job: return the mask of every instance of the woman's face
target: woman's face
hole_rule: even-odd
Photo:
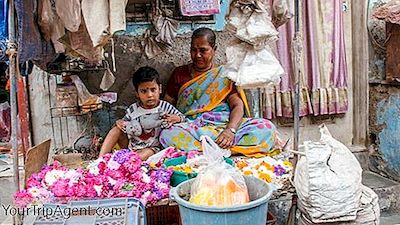
[[[191,51],[191,57],[193,64],[194,69],[200,71],[204,71],[210,69],[212,65],[213,58],[215,54],[215,50],[213,48],[209,43],[206,36],[202,36],[204,37],[199,37],[192,39],[190,53]]]

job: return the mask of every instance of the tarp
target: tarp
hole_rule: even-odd
[[[0,0],[0,61],[7,61],[8,59],[6,55],[7,45],[6,40],[7,42],[8,36],[8,1],[6,0]]]
[[[55,57],[55,51],[51,43],[44,40],[44,39],[39,31],[39,28],[35,18],[37,18],[37,9],[38,5],[36,0],[15,0],[15,6],[17,15],[18,23],[18,57],[20,63],[31,60],[37,65],[42,68]]]
[[[0,40],[2,41],[8,38],[8,20],[7,22],[8,14],[8,1],[6,0],[0,0]]]

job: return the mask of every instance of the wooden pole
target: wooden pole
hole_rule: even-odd
[[[295,48],[293,52],[294,54],[294,68],[295,84],[294,111],[294,136],[293,149],[298,152],[299,140],[299,125],[300,119],[299,115],[300,101],[300,69],[298,64],[299,60],[297,45],[300,40],[299,41],[300,36],[299,19],[299,0],[295,0],[294,8],[295,18],[294,28],[295,26],[294,48]],[[294,168],[295,168],[298,158],[297,154],[295,154],[294,159],[294,165],[293,163]]]

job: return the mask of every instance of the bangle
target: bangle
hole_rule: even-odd
[[[236,134],[236,129],[232,128],[227,128],[234,134]]]

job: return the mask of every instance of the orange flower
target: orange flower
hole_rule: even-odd
[[[259,166],[264,166],[267,170],[274,171],[274,167],[268,163],[267,163],[263,161],[263,162],[260,163]]]
[[[238,161],[236,164],[236,165],[239,169],[243,169],[245,167],[249,165],[245,162],[243,161]]]
[[[253,175],[252,171],[248,170],[247,170],[242,173],[246,176],[248,176]]]
[[[259,174],[259,178],[267,182],[267,183],[271,183],[272,181],[272,179],[270,175],[269,174],[260,172]]]

